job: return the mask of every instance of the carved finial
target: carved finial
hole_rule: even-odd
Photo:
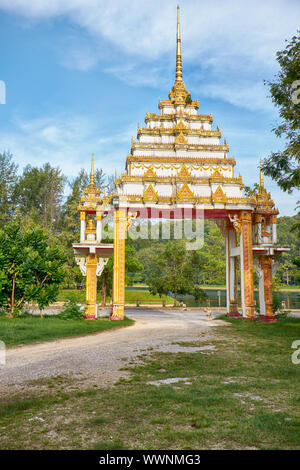
[[[179,14],[180,8],[178,4],[177,6],[177,40],[176,59],[176,82],[181,81],[182,81],[182,69],[181,50],[181,46],[180,27],[180,12]]]
[[[94,153],[92,153],[91,169],[90,178],[90,182],[89,186],[92,187],[96,186],[95,185],[94,174]]]
[[[260,187],[263,188],[264,188],[263,172],[262,171],[262,161],[260,158]]]

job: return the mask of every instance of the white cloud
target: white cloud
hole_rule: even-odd
[[[73,69],[81,71],[86,71],[92,69],[98,62],[98,57],[95,56],[94,52],[86,48],[79,47],[75,48],[68,48],[67,53],[65,53],[61,59],[61,63],[67,68]]]
[[[31,166],[40,166],[49,161],[52,166],[59,166],[67,177],[76,176],[82,167],[89,168],[92,151],[95,155],[95,164],[107,174],[113,174],[116,167],[119,173],[124,170],[126,153],[130,146],[130,137],[134,131],[133,127],[108,137],[101,135],[101,131],[94,123],[93,119],[82,116],[69,116],[65,114],[50,117],[30,120],[15,118],[12,132],[2,131],[0,135],[1,150],[10,150],[21,169],[30,162]],[[124,154],[124,159],[120,159],[120,155]]]
[[[284,40],[290,38],[299,27],[300,5],[296,0],[233,0],[216,0],[209,2],[190,0],[181,0],[182,45],[184,64],[191,66],[197,76],[204,76],[201,88],[203,95],[216,97],[249,109],[265,109],[267,101],[262,96],[262,79],[271,77],[276,69],[275,52],[284,47]],[[157,86],[175,64],[175,50],[176,4],[173,0],[114,0],[109,2],[102,0],[34,0],[0,0],[0,8],[37,21],[60,16],[64,16],[87,32],[94,44],[104,40],[118,51],[104,69],[133,85],[146,85]],[[93,68],[100,59],[99,48],[86,45],[68,48],[61,62],[66,66],[85,71]]]

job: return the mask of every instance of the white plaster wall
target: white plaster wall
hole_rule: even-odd
[[[218,169],[224,177],[230,178],[232,175],[232,165],[223,166],[222,164],[223,170],[218,165],[204,164],[200,164],[198,168],[193,168],[197,165],[193,164],[193,165],[186,163],[185,166],[192,176],[196,177],[205,178],[209,178],[213,173],[215,169]],[[177,175],[181,168],[179,164],[175,164],[175,168],[156,168],[154,166],[154,170],[157,176],[173,176]],[[131,170],[131,176],[143,176],[152,165],[150,162],[143,167],[137,168],[132,163]],[[160,166],[159,161],[153,165],[159,166]],[[165,166],[169,164],[164,163]]]
[[[161,109],[162,114],[170,114],[175,113],[175,108],[172,106],[163,106]]]
[[[162,127],[165,128],[170,129],[174,127],[174,122],[172,121],[162,121]]]
[[[177,136],[165,134],[159,135],[141,135],[138,140],[138,142],[148,144],[156,143],[160,144],[161,143],[165,144],[174,143],[177,137]],[[219,145],[220,141],[218,137],[204,136],[200,136],[202,137],[191,135],[185,135],[189,144],[194,145]]]
[[[127,195],[129,194],[134,195],[142,195],[144,191],[144,186],[142,182],[140,183],[137,182],[133,183],[123,183],[122,188],[122,194]]]
[[[211,130],[211,126],[209,122],[197,121],[190,121],[190,128],[193,129],[197,130],[202,129],[207,130]]]
[[[137,148],[132,150],[132,154],[135,156],[141,156],[164,157],[172,157],[181,158],[185,157],[209,159],[214,158],[224,159],[224,151],[220,150],[221,151],[193,150],[188,150],[180,148],[175,149],[156,149],[154,150],[150,148],[146,149]]]
[[[195,195],[201,197],[210,197],[212,192],[211,189],[211,188],[208,184],[206,185],[202,184],[204,185],[189,185],[189,186]]]
[[[188,136],[187,136],[189,145],[190,144],[197,145],[219,145],[220,143],[220,139],[216,137],[206,136],[196,136],[190,135]]]
[[[197,115],[197,110],[194,108],[187,108],[189,107],[185,108],[185,112],[190,115]]]
[[[123,183],[120,193],[126,195],[142,195],[144,191],[148,188],[150,182],[145,184],[136,182],[132,182],[128,183]],[[212,193],[216,190],[219,185],[212,185],[208,184],[200,184],[196,185],[192,184],[189,184],[190,189],[196,196],[203,197],[211,197]],[[154,189],[161,196],[171,196],[172,194],[173,188],[171,184],[161,183],[155,183],[151,182]],[[239,187],[229,187],[226,185],[221,185],[223,191],[227,197],[241,197]],[[177,191],[181,190],[182,184],[176,184]]]
[[[235,198],[238,197],[238,198],[243,197],[242,191],[240,187],[237,185],[224,185],[223,189],[227,196]]]
[[[169,198],[172,194],[172,187],[171,185],[163,184],[157,184],[154,189],[156,190],[159,196],[169,196]]]

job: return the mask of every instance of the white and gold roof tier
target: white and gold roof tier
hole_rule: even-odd
[[[193,100],[182,79],[181,48],[179,14],[178,8],[177,25],[176,73],[175,83],[169,94],[169,99],[159,101],[160,114],[146,112],[145,127],[138,126],[136,140],[132,140],[130,153],[126,160],[126,172],[116,179],[117,192],[121,196],[126,196],[131,206],[136,206],[142,203],[153,205],[177,204],[182,205],[203,205],[211,207],[233,205],[242,205],[244,209],[253,209],[255,203],[254,198],[244,197],[242,193],[243,184],[241,176],[235,177],[234,173],[235,159],[228,156],[229,147],[226,141],[221,142],[221,132],[219,128],[212,129],[213,115],[204,115],[198,114],[199,102]]]
[[[94,155],[92,154],[91,170],[90,175],[90,181],[88,186],[84,189],[84,193],[81,198],[80,203],[78,207],[78,211],[85,217],[84,213],[85,214],[94,214],[100,210],[104,211],[104,207],[110,204],[112,195],[106,196],[101,197],[101,190],[97,187],[95,183],[94,172]]]
[[[260,180],[259,189],[254,193],[255,205],[255,213],[259,218],[259,216],[266,217],[275,217],[275,219],[279,212],[275,205],[274,201],[271,198],[271,194],[265,189],[264,184],[262,169],[262,162],[260,159]]]

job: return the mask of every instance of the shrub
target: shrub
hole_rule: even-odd
[[[65,319],[79,319],[77,320],[83,319],[84,312],[81,308],[77,303],[75,297],[69,297],[65,303],[64,302],[64,307],[62,311],[57,315],[58,318]]]

